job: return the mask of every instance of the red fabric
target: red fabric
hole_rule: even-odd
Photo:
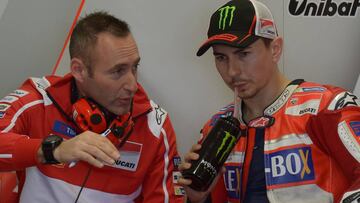
[[[16,174],[11,172],[1,172],[0,175],[0,203],[14,203],[18,202],[18,194],[15,190],[15,193],[14,190],[17,184],[16,181]]]

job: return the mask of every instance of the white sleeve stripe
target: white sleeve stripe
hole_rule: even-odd
[[[0,154],[0,158],[12,158],[12,154]]]
[[[11,121],[10,125],[6,127],[3,131],[0,132],[4,133],[9,132],[15,125],[16,121],[21,114],[27,109],[38,104],[43,103],[45,102],[42,100],[37,100],[32,102],[31,102],[21,107],[15,114]]]
[[[163,184],[164,196],[164,203],[168,203],[169,201],[169,196],[166,184],[166,182],[168,175],[168,169],[167,171],[169,164],[169,156],[168,158],[169,150],[169,145],[166,132],[162,127],[161,132],[163,133],[165,148],[166,150],[164,154],[164,176],[162,186]]]

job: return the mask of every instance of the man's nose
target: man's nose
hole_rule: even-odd
[[[228,67],[229,65],[228,70],[228,75],[231,77],[235,77],[239,75],[240,73],[241,75],[241,64],[238,63],[234,60],[229,60]]]
[[[131,72],[130,71],[127,75],[126,81],[127,80],[125,85],[124,87],[125,89],[133,94],[135,94],[135,92],[136,92],[138,88],[137,83],[137,77],[136,73]]]

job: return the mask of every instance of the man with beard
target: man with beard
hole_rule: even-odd
[[[283,48],[283,39],[277,35],[276,27],[271,13],[265,5],[257,1],[241,0],[232,0],[215,11],[211,18],[208,33],[208,38],[196,53],[199,57],[212,46],[216,67],[225,82],[235,93],[235,102],[230,104],[223,108],[207,122],[202,130],[202,139],[185,155],[184,162],[179,166],[182,171],[190,169],[192,163],[199,158],[198,149],[205,147],[200,145],[219,117],[233,116],[239,119],[241,131],[240,139],[226,161],[224,168],[206,191],[195,191],[190,179],[180,178],[179,183],[184,186],[189,202],[193,203],[206,202],[260,203],[267,202],[358,202],[360,194],[360,101],[356,96],[342,88],[305,81],[301,79],[290,80],[278,70],[278,64]]]

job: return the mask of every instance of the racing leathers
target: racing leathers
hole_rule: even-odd
[[[20,202],[32,203],[51,202],[74,202],[84,182],[85,184],[78,201],[90,203],[117,202],[121,203],[134,202],[158,203],[163,202],[183,202],[183,189],[176,184],[174,177],[179,173],[177,167],[180,162],[176,147],[175,134],[167,112],[148,98],[143,88],[138,83],[138,90],[134,96],[132,116],[135,124],[132,133],[124,145],[119,149],[120,159],[113,165],[106,165],[102,168],[91,167],[88,163],[80,161],[72,168],[67,164],[55,164],[49,165],[40,163],[37,159],[37,152],[44,137],[53,134],[60,136],[64,139],[70,139],[81,132],[72,119],[71,84],[74,79],[70,74],[63,77],[51,76],[40,78],[30,78],[18,89],[8,95],[0,101],[0,171],[17,171],[19,187]],[[88,169],[92,168],[87,180],[85,181]]]
[[[259,174],[263,173],[264,185],[263,190],[265,199],[271,203],[290,202],[295,203],[356,202],[360,201],[360,100],[354,95],[340,88],[328,85],[322,85],[301,80],[295,80],[287,86],[278,98],[263,111],[263,116],[254,119],[246,123],[242,120],[241,104],[240,106],[241,136],[237,144],[225,163],[226,172],[223,173],[210,196],[213,202],[229,202],[233,203],[244,202],[256,202],[256,200],[250,201],[248,190],[255,191],[251,179],[261,183]],[[234,105],[230,104],[222,109],[207,122],[202,130],[202,136],[200,143],[210,130],[218,118],[233,115]],[[260,135],[264,137],[262,141],[263,150],[260,158],[254,158],[256,150],[259,150],[256,136]],[[262,159],[262,168],[258,169],[252,167],[253,159]]]

